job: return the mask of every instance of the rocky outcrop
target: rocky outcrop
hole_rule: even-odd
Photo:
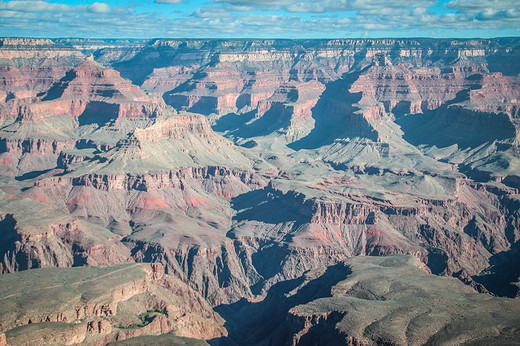
[[[253,173],[221,167],[207,167],[205,168],[186,168],[154,175],[91,175],[74,178],[57,177],[37,182],[36,186],[17,197],[13,196],[9,200],[22,197],[52,206],[55,197],[65,198],[61,213],[70,213],[99,224],[92,233],[87,224],[79,221],[49,223],[37,233],[33,234],[33,226],[18,225],[9,215],[10,222],[6,221],[6,231],[10,234],[18,234],[19,242],[8,245],[3,256],[2,272],[49,266],[64,266],[88,264],[93,265],[106,265],[128,262],[129,258],[129,250],[119,242],[132,228],[136,229],[141,222],[145,225],[154,214],[162,214],[165,208],[169,209],[175,206],[174,213],[181,212],[187,215],[186,221],[192,222],[196,225],[203,211],[220,210],[224,216],[230,212],[225,209],[226,200],[256,186],[262,186],[265,181]],[[228,223],[212,212],[205,219],[211,226],[208,230],[215,228],[221,229]],[[115,222],[116,233],[100,239],[95,230]],[[115,206],[105,197],[112,193],[122,199]],[[223,234],[210,236],[219,239]]]
[[[190,42],[186,44],[169,41],[158,41],[143,50],[143,56],[158,52],[174,59],[167,68],[161,66],[149,75],[151,81],[144,80],[142,85],[155,91],[164,92],[164,100],[175,108],[202,113],[224,115],[228,113],[244,114],[255,110],[255,118],[262,118],[281,95],[290,98],[294,88],[306,87],[306,83],[316,84],[316,90],[323,90],[323,85],[339,79],[346,73],[364,71],[357,81],[353,81],[350,91],[354,94],[362,91],[363,95],[359,102],[362,113],[371,123],[396,114],[417,113],[435,109],[447,102],[462,102],[467,91],[482,87],[482,76],[489,74],[484,57],[490,57],[490,62],[508,54],[510,42],[495,42],[484,40],[474,40],[465,42],[445,41],[430,41],[431,48],[422,47],[421,42],[412,40],[358,40],[306,41],[291,45],[283,41],[270,42],[258,40],[249,42]],[[289,142],[293,142],[308,134],[313,125],[305,124],[303,129],[297,125],[295,130],[287,129],[288,125],[279,127]],[[514,113],[515,96],[509,95],[494,108]],[[505,77],[506,84],[492,90],[491,94],[509,94],[511,78]],[[287,110],[290,124],[298,123],[300,111],[298,107]],[[249,129],[254,122],[238,131],[230,131],[234,135],[250,137],[256,132]],[[315,106],[315,100],[303,106],[306,102],[302,100],[301,104],[307,112]],[[268,117],[258,124],[258,128],[277,121]],[[159,75],[173,87],[168,90],[160,83]],[[193,47],[197,47],[198,60],[183,60],[193,58]],[[316,109],[313,116],[318,117],[321,112],[331,109]],[[334,112],[351,112],[346,108],[336,108]],[[140,63],[142,57],[135,57],[135,63]],[[349,126],[359,126],[360,119]],[[284,114],[278,107],[275,112]],[[224,126],[218,128],[234,130]],[[166,54],[165,45],[170,50]]]
[[[398,343],[421,344],[427,342],[449,342],[453,340],[471,342],[486,342],[490,340],[514,340],[518,338],[516,328],[508,328],[516,323],[518,303],[473,292],[459,282],[433,276],[424,272],[417,260],[409,257],[390,256],[381,258],[359,258],[350,260],[352,274],[343,278],[331,289],[329,297],[314,300],[309,303],[299,305],[289,309],[288,324],[292,326],[292,344],[323,342],[334,344],[369,345],[383,342]],[[411,304],[404,317],[401,298]],[[439,305],[430,301],[428,297],[442,295]],[[471,296],[471,307],[470,313],[463,307]],[[456,321],[452,319],[452,311],[459,315]],[[493,317],[495,313],[501,315],[500,321]],[[423,306],[420,301],[424,299],[430,302]],[[442,294],[437,289],[438,285],[443,285]],[[475,318],[475,310],[480,312],[479,317]],[[390,319],[397,323],[388,323]],[[423,323],[418,323],[416,319],[420,319]],[[401,284],[396,282],[403,279]],[[479,333],[474,332],[478,327]]]
[[[518,199],[518,74],[514,62],[518,39],[474,40],[173,40],[6,40],[0,49],[5,59],[0,91],[0,270],[6,277],[28,269],[59,267],[64,270],[112,270],[118,265],[142,262],[163,266],[165,273],[155,270],[112,291],[114,295],[93,303],[87,293],[81,301],[63,299],[63,308],[25,316],[8,328],[7,341],[34,334],[33,343],[102,343],[162,333],[207,339],[225,336],[222,322],[210,306],[225,315],[235,343],[401,343],[452,342],[450,330],[460,328],[419,309],[415,317],[439,328],[434,333],[399,315],[398,310],[372,302],[391,301],[404,285],[382,274],[396,292],[373,290],[371,278],[365,286],[339,292],[357,258],[407,254],[419,258],[409,271],[441,288],[429,274],[452,275],[476,290],[517,297],[518,275],[515,251],[520,237]],[[439,297],[412,282],[415,291],[429,296],[410,309],[425,306]],[[382,322],[397,316],[408,336],[399,335]],[[376,320],[370,327],[349,314],[353,306]],[[376,260],[371,265],[382,273],[386,267]],[[400,270],[414,261],[398,262]],[[395,306],[408,306],[404,297]],[[373,305],[354,305],[365,300]],[[508,332],[499,328],[500,337]]]
[[[419,113],[437,108],[441,105],[456,98],[458,93],[475,87],[479,82],[477,71],[444,71],[440,68],[428,68],[410,69],[403,66],[384,65],[374,64],[352,85],[351,92],[361,92],[363,96],[358,104],[368,106],[378,103],[384,104],[384,112],[398,114]]]
[[[84,59],[84,55],[76,49],[55,43],[49,39],[23,38],[0,38],[0,64],[3,66],[26,67],[41,68],[59,66],[75,66],[81,63]]]
[[[53,75],[47,77],[41,70],[34,71],[42,75],[33,76],[32,78],[47,83],[41,86],[46,91],[32,95],[28,94],[16,96],[17,81],[6,80],[6,104],[3,108],[2,118],[15,117],[23,121],[36,121],[45,117],[61,115],[69,115],[75,117],[80,117],[80,122],[85,122],[84,118],[100,118],[96,113],[107,113],[102,115],[107,121],[117,119],[121,117],[128,118],[148,118],[157,116],[161,105],[153,102],[159,101],[147,96],[135,85],[120,77],[119,72],[112,69],[106,69],[90,58],[75,68],[68,70],[60,80],[53,79]],[[16,99],[20,99],[20,96],[33,97],[17,105]],[[16,75],[18,79],[20,69],[17,70]],[[55,71],[47,69],[49,74]]]
[[[385,255],[399,253],[413,254],[420,257],[434,273],[454,274],[462,269],[474,275],[487,266],[486,257],[505,250],[520,236],[516,233],[508,233],[508,217],[493,205],[503,203],[482,186],[458,182],[457,200],[423,200],[415,205],[396,205],[388,201],[343,202],[313,198],[291,192],[284,194],[272,187],[266,190],[268,196],[262,206],[267,211],[280,210],[284,213],[258,218],[262,213],[254,197],[242,202],[237,197],[231,201],[240,212],[236,216],[234,230],[225,237],[226,226],[219,227],[212,218],[202,217],[205,211],[220,207],[221,213],[228,213],[224,207],[207,200],[202,193],[218,194],[224,200],[228,197],[239,196],[255,184],[253,176],[242,173],[235,177],[243,187],[229,190],[233,171],[214,168],[198,170],[192,169],[155,176],[133,177],[86,176],[73,179],[72,190],[64,189],[72,184],[64,178],[42,181],[34,188],[27,191],[26,195],[37,200],[38,196],[54,195],[58,192],[68,196],[67,209],[72,215],[83,215],[119,234],[104,242],[91,243],[95,236],[80,223],[61,225],[44,234],[25,236],[13,226],[13,234],[22,234],[17,246],[5,252],[4,271],[46,266],[97,265],[111,265],[128,261],[160,261],[171,272],[189,284],[215,305],[232,302],[242,297],[268,291],[273,284],[298,277],[306,270],[322,265],[329,265],[353,255]],[[157,216],[173,207],[191,218],[192,228],[197,220],[206,220],[214,229],[203,228],[187,237],[174,228],[160,237],[150,241],[146,234],[153,229],[150,220],[155,220],[161,228]],[[131,196],[119,212],[113,207],[92,203],[108,193],[115,193],[125,200],[124,191],[143,191]],[[188,184],[191,191],[181,195],[182,200],[169,198],[168,194]],[[208,185],[209,181],[220,181],[219,175],[227,176],[225,185]],[[127,215],[123,219],[113,220],[107,215]],[[205,181],[203,189],[195,187],[196,181]],[[59,249],[61,253],[48,253],[49,249]],[[40,201],[50,201],[50,197],[43,197]]]
[[[180,330],[179,335],[207,339],[224,336],[223,320],[214,313],[203,299],[178,280],[165,274],[164,269],[160,264],[142,265],[118,266],[106,268],[43,269],[1,276],[4,288],[1,299],[11,302],[2,305],[4,310],[0,324],[0,329],[5,332],[8,344],[34,342],[74,344],[102,339],[104,343],[138,336],[162,334],[174,330]],[[132,315],[136,320],[139,313],[141,321],[129,326],[121,324]],[[35,295],[35,288],[32,284],[35,278],[39,279],[38,295]]]
[[[30,226],[20,225],[8,213],[3,220],[4,231],[3,238],[13,240],[10,244],[5,246],[2,252],[2,263],[0,267],[2,273],[45,267],[69,267],[75,265],[101,265],[105,266],[123,263],[133,262],[129,257],[130,253],[128,249],[115,238],[110,239],[94,237],[95,236],[86,224],[77,221],[69,223],[50,222],[43,228],[36,231]],[[43,195],[40,199],[34,195],[33,199],[43,202],[49,202]]]
[[[46,92],[52,85],[60,80],[65,74],[69,67],[49,67],[45,68],[31,67],[21,67],[19,68],[12,66],[1,65],[0,90],[0,104],[7,104],[10,100],[15,108],[16,101],[20,102],[27,102],[32,100],[42,93]]]

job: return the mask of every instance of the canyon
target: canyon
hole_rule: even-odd
[[[0,324],[0,345],[37,343],[88,344],[169,342],[219,345],[394,344],[519,342],[520,280],[520,38],[470,39],[223,40],[130,40],[2,38],[0,42],[0,296],[6,303]],[[42,296],[34,296],[39,285]]]

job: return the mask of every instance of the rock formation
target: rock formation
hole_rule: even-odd
[[[50,307],[44,317],[27,310],[24,318],[6,316],[1,332],[14,341],[28,333],[35,336],[34,342],[107,342],[161,332],[207,340],[225,335],[221,320],[209,307],[233,319],[233,310],[245,301],[263,300],[265,313],[278,313],[269,297],[319,267],[329,267],[343,281],[348,270],[371,256],[414,255],[430,273],[454,278],[434,278],[413,268],[415,276],[462,282],[468,286],[453,286],[453,294],[473,290],[511,297],[519,297],[518,247],[520,236],[519,64],[504,63],[519,58],[519,39],[431,40],[427,39],[333,40],[139,40],[23,39],[5,38],[0,46],[0,267],[1,279],[32,272],[35,268],[60,267],[46,270],[107,270],[139,267],[135,261],[163,267],[168,280],[154,281],[131,297],[117,301],[124,314],[111,310],[122,322],[97,313],[69,319],[70,306]],[[285,311],[292,335],[272,334],[291,343],[311,342],[320,330],[340,326],[348,311],[342,307],[314,315],[295,305]],[[456,327],[442,319],[435,332],[408,326],[419,334],[408,339],[384,328],[349,330],[343,328],[334,341],[356,343],[450,341],[451,333],[440,334],[439,329]],[[172,319],[170,313],[142,315],[151,322],[138,328],[115,330],[120,323],[139,324],[135,312],[144,313],[170,299],[186,320]],[[183,303],[169,296],[173,291],[190,297]],[[260,343],[266,327],[250,337]],[[469,316],[463,328],[479,328]],[[421,266],[409,258],[398,266]],[[494,335],[491,331],[483,331],[481,341]],[[206,322],[193,326],[200,313]],[[439,299],[430,291],[424,301]]]
[[[520,303],[515,300],[478,293],[455,279],[432,275],[416,257],[397,255],[381,257],[370,257],[358,256],[329,267],[316,268],[295,279],[275,285],[263,301],[241,301],[229,306],[222,306],[217,309],[229,322],[232,332],[228,338],[240,345],[253,344],[265,342],[288,345],[309,344],[348,345],[408,344],[417,345],[432,343],[505,343],[518,341],[518,326]]]
[[[2,314],[0,328],[5,331],[7,343],[12,345],[29,343],[50,344],[104,343],[146,335],[154,335],[173,331],[180,336],[210,339],[226,335],[222,320],[201,297],[178,279],[165,274],[161,264],[135,264],[102,268],[44,268],[2,275],[0,279],[2,283]]]

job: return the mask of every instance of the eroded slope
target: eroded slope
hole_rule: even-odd
[[[161,262],[168,274],[178,278],[215,307],[246,300],[263,299],[314,268],[334,265],[354,256],[404,254],[416,256],[434,274],[454,276],[474,288],[512,297],[519,296],[516,251],[520,237],[518,119],[518,64],[508,63],[518,58],[518,40],[311,40],[307,41],[221,40],[25,40],[6,39],[0,51],[4,55],[0,135],[0,230],[0,269],[5,273],[40,267],[102,266],[139,262]],[[391,340],[409,340],[379,328],[366,341],[389,333]],[[267,327],[257,333],[258,340],[269,331]],[[267,298],[265,304],[279,304]]]

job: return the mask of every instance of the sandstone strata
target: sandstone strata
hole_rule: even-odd
[[[121,340],[143,335],[153,335],[175,331],[177,335],[202,339],[209,339],[223,336],[225,332],[220,317],[216,315],[202,298],[177,279],[164,274],[164,268],[159,264],[145,265],[115,266],[108,268],[81,268],[67,269],[49,268],[2,275],[2,317],[0,328],[6,335],[7,343],[12,345],[29,343],[60,344],[95,343]],[[137,318],[141,313],[142,321]]]
[[[518,302],[475,293],[460,283],[446,278],[439,278],[426,274],[414,258],[390,256],[386,258],[355,259],[348,263],[353,273],[330,288],[331,296],[314,300],[308,303],[296,306],[289,311],[289,321],[298,331],[293,335],[292,344],[304,343],[308,340],[332,341],[337,343],[374,345],[383,342],[395,344],[460,343],[510,342],[518,339],[517,317]],[[452,318],[455,313],[458,319]],[[439,299],[432,298],[439,295]],[[354,309],[357,313],[351,313]]]
[[[281,302],[268,297],[316,267],[333,266],[355,256],[414,255],[434,274],[453,276],[478,291],[518,297],[517,251],[520,237],[518,119],[518,64],[508,63],[518,58],[518,39],[474,40],[194,40],[44,40],[6,39],[0,48],[2,79],[0,90],[0,270],[8,276],[29,269],[48,267],[111,266],[139,262],[160,263],[171,277],[154,291],[150,287],[116,305],[126,311],[114,320],[87,308],[84,321],[77,325],[58,318],[58,314],[32,318],[39,322],[17,327],[20,338],[26,330],[44,330],[48,324],[71,342],[91,338],[101,342],[175,330],[176,335],[208,338],[221,328],[214,314],[198,315],[210,305],[224,311],[248,301],[264,300],[265,310]],[[129,312],[164,308],[156,298],[167,297],[180,286],[195,301],[180,310],[186,318],[172,322],[169,314],[150,315],[149,325],[133,329],[116,329],[122,324],[141,323]],[[329,310],[311,316],[289,315],[299,327],[289,338],[296,343],[317,337],[313,331],[339,324],[344,311]],[[342,342],[361,342],[361,333],[351,333],[338,335]],[[388,330],[378,329],[367,342],[383,336]],[[268,323],[257,335],[276,327]],[[391,333],[391,340],[407,341]]]

